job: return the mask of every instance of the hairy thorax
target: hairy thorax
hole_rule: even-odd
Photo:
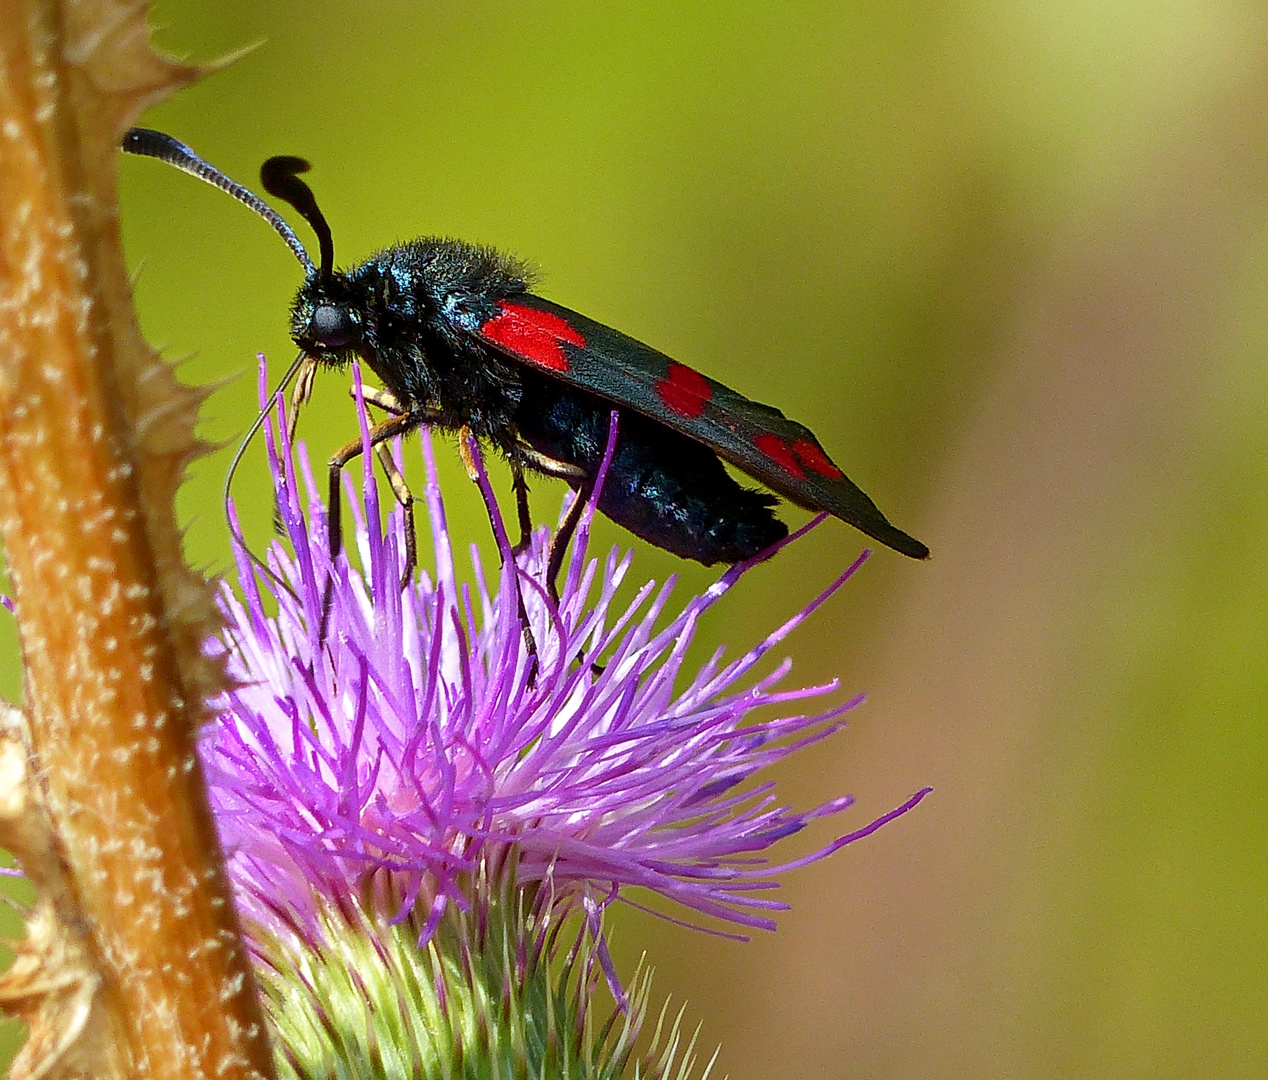
[[[473,331],[495,314],[498,301],[526,293],[530,277],[522,264],[488,248],[447,239],[427,238],[385,249],[348,271],[337,271],[325,280],[313,275],[300,288],[292,309],[292,335],[297,344],[324,366],[342,368],[357,355],[368,365],[402,406],[433,413],[433,426],[455,429],[465,426],[505,451],[512,440],[508,431],[522,394],[518,367],[475,339]]]

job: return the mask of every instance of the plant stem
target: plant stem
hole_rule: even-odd
[[[197,73],[159,58],[150,48],[145,5],[103,0],[0,0],[0,522],[19,618],[31,739],[54,831],[102,981],[102,1003],[113,1015],[135,1075],[149,1077],[270,1076],[269,1045],[223,868],[193,742],[203,699],[216,680],[199,647],[212,623],[205,585],[183,565],[171,497],[185,465],[201,449],[191,433],[200,394],[181,386],[139,337],[119,245],[114,190],[118,139],[141,108]]]

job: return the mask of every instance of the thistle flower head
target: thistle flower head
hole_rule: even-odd
[[[668,902],[667,917],[723,919],[737,930],[773,927],[775,877],[794,866],[819,859],[916,804],[923,792],[888,816],[792,862],[770,863],[767,850],[811,821],[847,809],[849,796],[800,812],[781,804],[761,770],[837,730],[859,698],[806,713],[802,705],[834,690],[837,684],[782,690],[788,663],[755,677],[758,662],[851,577],[866,552],[802,610],[737,659],[726,661],[721,649],[698,670],[686,670],[687,653],[700,620],[751,566],[733,566],[702,594],[673,606],[674,582],[642,584],[627,603],[616,598],[632,567],[630,553],[589,554],[593,502],[582,514],[556,607],[544,586],[549,536],[539,529],[522,552],[512,551],[475,443],[470,448],[493,520],[502,566],[489,572],[472,544],[470,578],[459,577],[427,432],[421,438],[426,477],[421,522],[430,538],[432,568],[400,587],[405,547],[405,517],[397,506],[382,527],[359,374],[354,372],[364,448],[361,495],[345,477],[357,559],[329,558],[326,516],[304,454],[289,446],[280,405],[265,433],[285,543],[273,543],[263,564],[238,551],[239,595],[226,586],[220,596],[228,627],[217,645],[235,685],[220,698],[200,748],[231,873],[256,946],[279,935],[318,944],[331,941],[331,911],[344,911],[352,924],[376,913],[433,945],[447,916],[485,926],[491,896],[525,914],[536,937],[507,948],[523,957],[540,949],[565,915],[579,909],[599,963],[619,997],[620,983],[603,946],[601,916],[605,906],[637,889]],[[750,714],[764,705],[798,712],[754,723]]]
[[[226,587],[220,595],[229,626],[220,645],[236,686],[219,701],[201,748],[235,879],[250,915],[265,921],[311,917],[314,894],[355,901],[372,881],[395,904],[394,916],[421,919],[427,934],[449,904],[469,905],[461,883],[478,866],[513,855],[518,884],[541,883],[550,903],[581,904],[592,913],[638,886],[692,912],[748,927],[772,928],[770,913],[782,904],[762,896],[788,868],[824,857],[877,825],[844,835],[804,859],[771,865],[763,855],[775,842],[851,805],[849,796],[800,812],[779,804],[770,782],[745,785],[764,768],[838,729],[858,698],[811,713],[748,724],[747,717],[760,706],[797,707],[836,688],[779,689],[789,662],[760,678],[748,677],[759,661],[851,577],[868,553],[844,570],[816,599],[739,658],[725,663],[721,649],[698,672],[683,669],[699,620],[752,565],[740,564],[671,613],[673,582],[644,584],[627,605],[615,602],[632,557],[615,549],[601,561],[589,555],[590,506],[582,516],[556,609],[543,586],[548,534],[535,531],[527,550],[513,555],[496,510],[494,524],[503,563],[492,584],[472,544],[472,580],[460,583],[427,433],[421,439],[427,478],[424,500],[435,568],[400,588],[405,523],[398,507],[382,530],[371,452],[363,454],[363,502],[346,481],[361,569],[342,556],[332,564],[326,545],[326,514],[302,451],[295,455],[279,422],[265,434],[288,550],[278,542],[269,551],[267,576],[239,550],[240,598]],[[295,470],[296,456],[308,493],[307,522]],[[329,623],[322,638],[323,592],[331,589]],[[481,466],[478,479],[490,506],[497,506]],[[366,450],[369,430],[363,404],[359,409]]]

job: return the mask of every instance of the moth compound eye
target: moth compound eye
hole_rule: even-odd
[[[314,343],[328,349],[337,350],[345,347],[354,341],[357,335],[355,323],[350,312],[344,307],[329,304],[317,306],[314,310],[311,319],[311,338]]]

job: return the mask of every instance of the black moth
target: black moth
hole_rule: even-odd
[[[300,351],[291,423],[309,394],[316,366],[342,368],[358,355],[387,388],[366,398],[390,415],[370,432],[399,500],[409,509],[409,495],[386,450],[386,441],[425,424],[461,433],[460,449],[471,435],[504,454],[513,470],[522,530],[528,530],[526,469],[561,478],[585,495],[603,460],[613,408],[618,413],[617,444],[597,506],[610,519],[656,546],[707,565],[747,560],[787,535],[788,527],[773,514],[774,496],[743,487],[725,471],[721,457],[799,506],[832,514],[905,556],[927,558],[928,547],[891,525],[868,496],[841,472],[807,428],[613,329],[530,293],[531,279],[524,265],[487,247],[430,237],[388,248],[349,270],[334,270],[332,236],[309,187],[295,175],[310,167],[302,158],[274,157],[260,169],[264,189],[291,204],[312,226],[320,241],[320,266],[315,266],[289,226],[261,200],[166,134],[135,127],[123,140],[123,150],[164,160],[223,189],[272,223],[306,270],[291,311],[291,334]],[[363,447],[357,438],[330,461],[331,552],[339,549],[338,471]],[[576,518],[569,517],[556,538],[547,575],[551,589]]]

